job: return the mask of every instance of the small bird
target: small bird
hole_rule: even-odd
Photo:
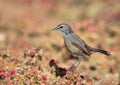
[[[90,57],[91,54],[98,52],[104,54],[108,56],[110,55],[110,53],[104,50],[98,48],[94,48],[90,46],[78,36],[74,33],[72,29],[69,25],[65,23],[62,23],[60,24],[55,28],[51,30],[57,30],[58,31],[63,35],[64,41],[65,46],[72,56],[77,57],[79,61],[75,62],[71,67],[72,67],[76,64],[77,64],[76,67],[78,67],[80,63],[83,58],[83,57],[88,56]]]

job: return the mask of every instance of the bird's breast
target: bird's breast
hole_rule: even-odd
[[[67,49],[70,53],[75,54],[79,54],[80,52],[79,48],[74,45],[71,43],[71,39],[70,36],[66,36],[65,38],[64,36],[64,42]]]

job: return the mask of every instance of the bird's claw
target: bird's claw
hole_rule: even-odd
[[[73,72],[76,70],[76,66],[74,65],[73,65],[68,69]]]

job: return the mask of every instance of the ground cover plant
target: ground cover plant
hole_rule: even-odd
[[[120,13],[119,8],[120,10],[119,0],[90,0],[92,1],[86,0],[64,0],[66,1],[60,0],[0,0],[0,85],[120,85],[120,26]],[[97,53],[93,55],[89,58],[85,58],[80,64],[80,66],[75,70],[74,68],[74,73],[68,68],[77,60],[68,54],[64,46],[64,43],[61,35],[57,32],[50,31],[55,26],[63,22],[68,23],[72,27],[76,34],[80,36],[88,43],[93,47],[96,47],[104,49],[110,52],[112,56],[107,56]]]

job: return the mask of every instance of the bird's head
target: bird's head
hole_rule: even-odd
[[[60,24],[55,28],[51,30],[56,30],[60,32],[64,35],[66,35],[74,32],[72,30],[71,28],[68,24],[64,23]]]

